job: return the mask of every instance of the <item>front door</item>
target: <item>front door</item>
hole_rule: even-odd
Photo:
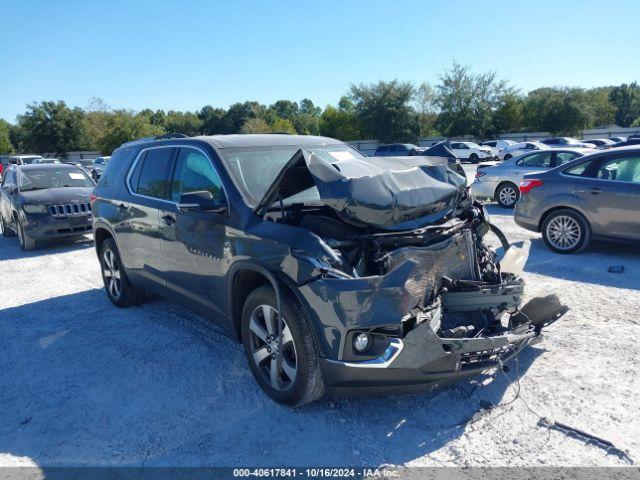
[[[580,177],[576,183],[576,193],[580,200],[595,234],[603,235],[633,240],[640,240],[640,153],[614,153],[599,160],[591,167],[586,176]]]
[[[228,208],[220,213],[180,208],[181,195],[196,192],[210,192],[216,204],[228,207],[226,197],[220,178],[210,157],[203,151],[194,147],[181,147],[178,153],[171,184],[170,203],[164,204],[160,211],[160,231],[163,272],[168,291],[179,296],[179,300],[208,313],[220,314],[225,311],[226,293],[225,274],[227,270],[229,243],[226,239]]]

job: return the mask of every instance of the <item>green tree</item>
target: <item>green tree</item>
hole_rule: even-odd
[[[133,112],[125,110],[117,110],[109,117],[106,127],[106,131],[100,142],[100,151],[104,154],[108,154],[125,142],[137,139],[165,133],[164,128],[151,124],[149,119],[146,115],[134,114]]]
[[[224,126],[223,121],[226,111],[221,108],[215,108],[209,105],[207,105],[200,110],[198,116],[202,123],[200,133],[204,135],[210,135],[222,133],[224,132]]]
[[[518,131],[522,128],[523,122],[523,109],[524,101],[519,95],[512,93],[501,96],[499,105],[493,114],[493,125],[495,133],[502,133]]]
[[[582,129],[589,127],[593,122],[593,117],[582,89],[562,87],[564,88],[540,88],[529,93],[525,99],[524,110],[525,123],[530,129],[541,131],[547,131],[555,135],[560,134],[572,135],[576,134]]]
[[[435,89],[429,84],[424,82],[416,89],[415,98],[416,109],[420,126],[420,136],[426,137],[437,134],[437,130],[435,127],[438,117],[437,95]]]
[[[276,133],[284,133],[295,134],[297,133],[293,125],[290,120],[278,117],[277,117],[271,125],[272,131]]]
[[[417,113],[411,104],[414,94],[414,88],[411,83],[394,80],[389,82],[382,81],[371,85],[352,85],[350,91],[350,98],[354,104],[356,114],[360,121],[362,132],[367,137],[376,139],[382,142],[408,142],[417,140],[420,132],[420,127]]]
[[[10,125],[4,120],[0,119],[0,154],[10,154],[14,153],[14,148],[10,140]]]
[[[165,115],[163,127],[169,133],[181,133],[190,136],[195,136],[199,134],[203,126],[203,122],[196,113],[188,112],[170,111]]]
[[[91,150],[100,150],[101,140],[104,136],[106,132],[108,119],[112,114],[110,107],[104,103],[101,99],[93,97],[85,109],[84,116],[85,129],[87,141],[87,148]]]
[[[504,81],[497,80],[495,73],[475,74],[470,71],[469,67],[454,63],[452,68],[445,72],[436,88],[438,93],[438,105],[441,109],[436,126],[441,132],[449,137],[471,134],[479,138],[486,138],[496,134],[496,128],[493,122],[494,112],[501,106],[503,97],[517,93]]]
[[[273,131],[271,127],[264,119],[260,118],[249,118],[242,127],[240,133],[246,134],[257,133],[270,133]]]
[[[221,121],[222,133],[230,134],[233,133],[238,133],[249,118],[265,117],[264,116],[266,109],[263,105],[255,101],[247,101],[243,103],[236,103],[230,106],[224,115]]]
[[[71,109],[62,101],[55,102],[51,101],[29,104],[26,113],[18,117],[18,123],[23,130],[24,138],[24,149],[40,153],[53,153],[65,157],[67,152],[86,148],[87,144],[86,131],[84,119],[84,112],[78,108]]]
[[[612,89],[609,95],[609,99],[615,108],[615,123],[622,127],[627,127],[631,125],[634,120],[640,116],[640,86],[635,82],[628,84],[623,84]]]
[[[321,135],[346,141],[360,139],[362,136],[359,120],[355,112],[355,108],[352,102],[346,97],[342,97],[337,108],[330,105],[326,107],[319,119],[319,130]]]
[[[597,87],[585,91],[586,101],[591,112],[592,122],[592,126],[608,126],[615,122],[616,107],[610,102],[611,87]]]

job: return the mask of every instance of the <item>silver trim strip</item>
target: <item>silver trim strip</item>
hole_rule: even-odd
[[[328,362],[348,367],[363,368],[387,368],[398,356],[402,351],[404,347],[404,343],[401,339],[391,338],[389,345],[383,354],[374,359],[357,362],[349,362],[327,359]]]
[[[168,204],[174,205],[177,207],[178,203],[169,200],[137,194],[133,190],[130,184],[130,180],[136,167],[142,156],[147,150],[166,148],[189,148],[198,151],[204,155],[209,161],[220,181],[221,186],[224,193],[227,206],[227,212],[230,212],[230,205],[228,195],[222,179],[211,157],[202,149],[193,145],[171,144],[148,147],[140,150],[133,161],[125,179],[125,183],[128,193],[132,196],[158,201]],[[172,171],[170,175],[174,175]]]

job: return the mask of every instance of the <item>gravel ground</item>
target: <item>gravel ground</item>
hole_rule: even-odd
[[[295,412],[272,402],[256,387],[239,346],[196,315],[166,301],[155,301],[128,310],[115,309],[105,297],[91,241],[57,243],[30,253],[21,252],[15,239],[0,238],[0,406],[0,465],[214,465],[223,466],[342,465],[481,466],[619,466],[640,462],[640,416],[637,402],[640,386],[637,373],[640,361],[640,254],[620,245],[596,245],[580,255],[560,256],[548,251],[539,237],[516,227],[507,211],[491,206],[492,219],[513,240],[533,239],[532,251],[525,273],[528,297],[556,291],[572,311],[549,329],[544,342],[523,352],[509,372],[475,378],[435,393],[405,396],[322,400]],[[540,415],[604,437],[629,454],[628,458],[538,425]],[[608,265],[625,265],[623,274],[607,273]],[[488,412],[481,408],[485,400],[500,406]]]

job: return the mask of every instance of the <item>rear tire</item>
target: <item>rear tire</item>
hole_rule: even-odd
[[[144,298],[144,290],[133,287],[129,282],[114,240],[110,238],[104,241],[101,246],[99,259],[100,263],[102,276],[106,293],[113,304],[119,307],[124,308],[140,304]]]
[[[508,160],[512,158],[512,155],[510,154],[506,154],[503,159],[503,161],[504,161]]]
[[[15,221],[17,225],[18,235],[21,248],[25,251],[33,251],[36,247],[36,239],[28,235],[25,231],[20,220],[16,219]]]
[[[495,198],[497,202],[501,207],[505,208],[512,209],[520,198],[520,194],[519,189],[514,183],[510,182],[505,182],[498,187],[495,193]]]
[[[543,238],[547,246],[553,251],[557,253],[567,254],[579,252],[583,250],[590,244],[591,236],[590,227],[587,220],[579,213],[570,209],[562,209],[553,212],[546,217],[542,226],[542,232]]]
[[[318,351],[307,316],[297,302],[287,292],[282,292],[282,318],[278,313],[275,293],[270,287],[262,286],[250,293],[245,302],[242,313],[241,322],[242,341],[250,368],[257,382],[264,392],[277,402],[293,407],[305,405],[321,397],[326,392],[320,368]],[[278,328],[282,329],[282,343],[278,342],[277,336]]]

